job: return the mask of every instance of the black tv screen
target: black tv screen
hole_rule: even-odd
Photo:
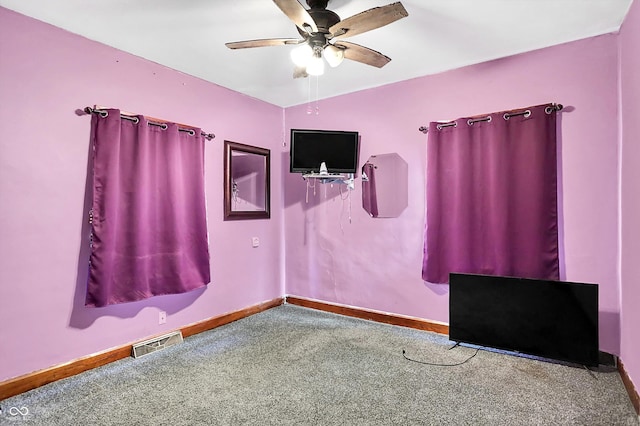
[[[359,133],[354,131],[308,130],[302,129],[291,129],[290,158],[290,172],[304,173],[319,172],[322,162],[326,163],[328,173],[356,173],[358,166]]]
[[[599,362],[598,307],[598,285],[592,284],[468,274],[450,273],[449,323],[449,340],[502,349],[590,366],[597,366]]]

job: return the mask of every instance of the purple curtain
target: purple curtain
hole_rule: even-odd
[[[557,200],[556,110],[550,104],[531,107],[524,110],[494,113],[484,117],[458,119],[452,127],[430,122],[427,147],[427,189],[426,226],[422,276],[425,281],[436,283],[446,283],[451,272],[559,280]]]
[[[168,123],[162,127],[150,124],[143,116],[138,116],[139,123],[120,118],[120,110],[110,109],[106,118],[94,113],[92,117],[93,163],[92,240],[86,305],[96,307],[139,300],[158,295],[181,293],[202,287],[210,282],[210,275],[204,189],[204,141],[199,129],[194,132],[181,132],[176,124]]]

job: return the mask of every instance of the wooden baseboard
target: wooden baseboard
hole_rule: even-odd
[[[0,383],[0,400],[8,398],[55,381],[73,376],[78,374],[131,356],[131,348],[136,342],[84,357],[65,363],[14,378]],[[278,298],[237,311],[184,326],[180,330],[185,338],[235,321],[283,304],[285,298]],[[146,340],[155,336],[151,336],[139,341]]]
[[[443,334],[448,334],[449,330],[448,325],[427,320],[370,310],[348,306],[335,304],[293,296],[286,296],[285,303],[348,316],[394,325]]]
[[[183,327],[181,331],[185,338],[238,320],[267,310],[280,305],[284,304],[284,298],[277,298],[272,300],[248,307],[241,310],[222,315],[222,316],[212,318]]]
[[[626,389],[637,414],[640,416],[640,397],[637,390],[634,385],[626,370],[622,361],[618,358],[618,370],[623,382]]]

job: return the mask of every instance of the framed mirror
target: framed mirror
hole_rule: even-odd
[[[253,219],[270,219],[270,150],[225,140],[224,145],[224,220]]]

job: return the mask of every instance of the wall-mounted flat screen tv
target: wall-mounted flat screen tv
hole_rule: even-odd
[[[593,284],[494,276],[451,273],[450,277],[449,322],[449,340],[502,349],[590,366],[597,366],[599,362],[598,307],[598,286]]]
[[[328,173],[356,173],[358,166],[359,138],[358,132],[353,131],[312,130],[300,129],[292,129],[290,143],[290,173],[310,173],[319,172],[321,165],[325,163]]]

